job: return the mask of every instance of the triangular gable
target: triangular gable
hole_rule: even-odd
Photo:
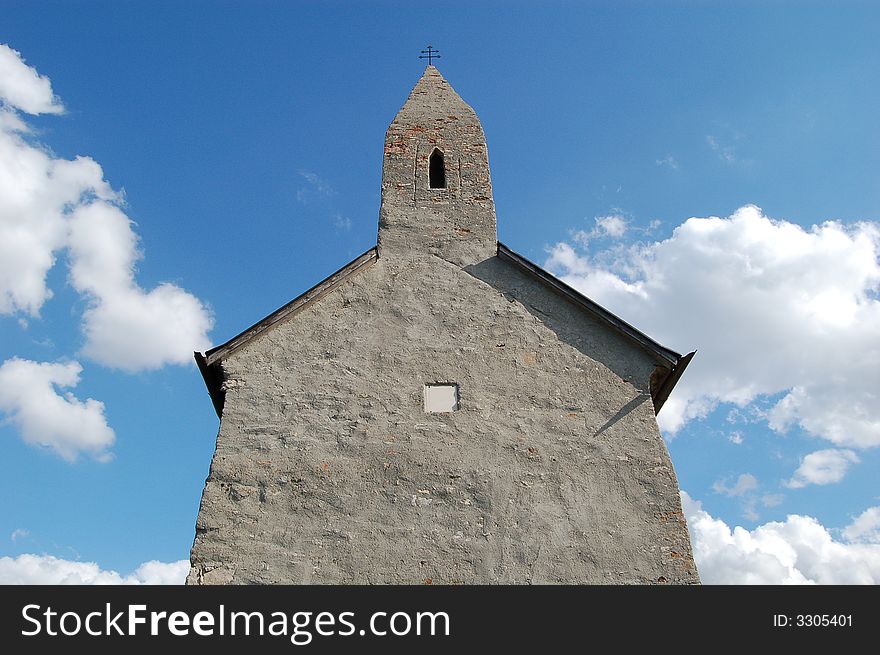
[[[651,380],[650,388],[655,414],[659,412],[680,377],[694,355],[695,351],[684,356],[663,346],[633,326],[571,287],[537,265],[498,242],[497,247],[497,257],[509,262],[541,282],[550,290],[561,295],[614,331],[622,335],[636,346],[646,351],[658,360],[658,366]],[[371,266],[378,258],[378,252],[375,246],[310,289],[223,344],[209,350],[204,355],[198,352],[194,353],[195,358],[204,379],[218,416],[222,415],[224,396],[223,384],[222,360],[280,322],[295,315],[312,303],[331,292],[353,275]]]
[[[515,252],[498,241],[498,257],[510,262],[541,282],[550,289],[566,298],[614,331],[618,333],[659,360],[657,369],[651,379],[650,388],[655,414],[659,412],[678,380],[693,357],[696,350],[684,356],[663,346],[633,326],[587,297],[529,260]]]
[[[222,360],[280,322],[295,315],[311,304],[329,293],[353,275],[364,270],[373,264],[378,256],[377,248],[373,247],[313,287],[223,344],[209,350],[202,354],[196,351],[194,355],[207,387],[218,416],[222,416],[223,402],[225,393],[222,388],[223,378],[221,365]]]

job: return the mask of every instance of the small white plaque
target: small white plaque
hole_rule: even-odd
[[[458,384],[431,384],[424,387],[424,410],[428,413],[437,413],[452,412],[458,410],[459,406]]]

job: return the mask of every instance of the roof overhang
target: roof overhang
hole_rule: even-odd
[[[224,378],[221,362],[230,355],[258,336],[285,320],[294,316],[311,304],[328,294],[352,276],[372,265],[378,257],[377,247],[373,247],[307,291],[270,314],[223,344],[209,350],[203,355],[197,352],[193,354],[207,387],[218,417],[222,416],[225,393],[223,386]]]
[[[655,413],[659,412],[694,355],[695,351],[683,356],[676,352],[663,346],[636,328],[582,294],[540,267],[498,241],[497,246],[497,256],[537,279],[552,291],[561,295],[588,313],[602,323],[654,357],[657,365],[650,387]],[[205,382],[218,417],[222,416],[225,394],[222,361],[256,337],[283,321],[304,310],[307,306],[328,294],[352,276],[371,266],[378,258],[378,251],[375,246],[310,289],[223,344],[202,353],[194,353],[197,364]]]
[[[677,382],[694,355],[696,351],[683,356],[675,351],[665,347],[630,324],[590,299],[547,271],[510,249],[502,243],[498,242],[497,251],[498,257],[511,263],[531,276],[537,279],[554,292],[564,297],[653,357],[657,365],[657,375],[653,376],[650,390],[655,410],[655,414],[659,412]]]

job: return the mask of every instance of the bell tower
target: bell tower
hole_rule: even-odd
[[[474,110],[464,102],[434,66],[429,65],[387,130],[385,139],[378,244],[380,256],[399,259],[418,258],[433,254],[461,266],[478,263],[494,255],[497,247],[496,222],[485,135]]]

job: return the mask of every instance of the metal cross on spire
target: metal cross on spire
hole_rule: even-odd
[[[434,50],[430,44],[429,44],[426,50],[421,50],[420,59],[424,59],[427,58],[429,66],[432,65],[432,59],[437,59],[441,58],[438,50]]]

